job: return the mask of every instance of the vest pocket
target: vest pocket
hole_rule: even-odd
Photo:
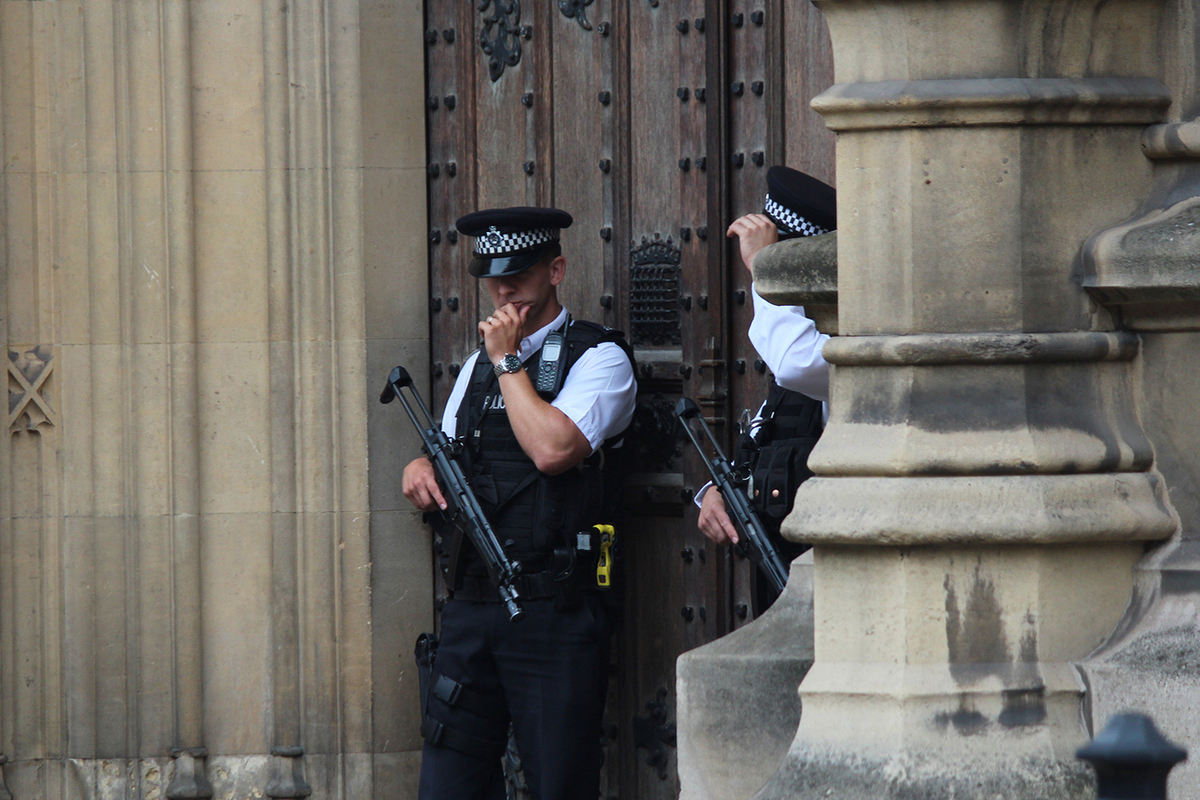
[[[762,514],[777,521],[782,520],[790,510],[795,494],[801,483],[813,474],[807,467],[808,457],[817,440],[808,437],[800,439],[788,439],[770,443],[762,447],[757,456],[757,461],[753,472],[754,502]]]

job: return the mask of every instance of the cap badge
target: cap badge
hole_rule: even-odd
[[[495,246],[499,246],[503,241],[502,236],[495,226],[491,226],[487,232],[484,235],[488,244]]]

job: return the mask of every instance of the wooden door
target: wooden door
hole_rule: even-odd
[[[465,271],[470,241],[453,230],[455,218],[479,207],[553,204],[576,218],[562,238],[569,269],[559,295],[574,315],[624,329],[636,350],[639,368],[638,467],[630,482],[624,551],[628,581],[610,695],[604,797],[673,798],[678,795],[673,733],[675,657],[750,620],[750,565],[714,550],[698,532],[691,496],[707,480],[701,460],[677,434],[672,408],[682,394],[696,399],[729,448],[737,417],[760,404],[769,382],[744,334],[750,319],[749,279],[724,231],[736,215],[762,209],[767,165],[783,162],[832,182],[834,140],[807,103],[832,82],[828,35],[817,9],[780,0],[475,0],[426,0],[432,396],[440,411],[462,363],[477,345],[475,326],[488,297]]]

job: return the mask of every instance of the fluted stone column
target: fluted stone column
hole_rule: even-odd
[[[813,102],[837,133],[839,333],[824,351],[833,368],[829,426],[809,462],[817,475],[802,487],[784,534],[814,543],[814,663],[800,687],[804,713],[789,754],[757,798],[1090,798],[1090,776],[1073,752],[1088,736],[1081,722],[1082,683],[1071,662],[1087,655],[1112,631],[1130,601],[1134,565],[1147,542],[1169,537],[1178,526],[1135,409],[1132,369],[1140,344],[1087,296],[1077,279],[1078,252],[1086,236],[1131,214],[1148,188],[1150,171],[1139,145],[1144,126],[1163,119],[1170,98],[1156,71],[1159,2],[931,2],[826,0],[819,3],[832,29],[837,84]]]
[[[426,298],[411,287],[426,281],[422,5],[414,0],[337,0],[301,4],[268,0],[18,0],[0,5],[0,322],[9,398],[0,445],[0,793],[21,798],[414,797],[420,744],[415,679],[398,656],[432,620],[432,590],[426,531],[399,495],[395,452],[414,448],[400,418],[376,412],[379,383],[396,363],[427,363]]]

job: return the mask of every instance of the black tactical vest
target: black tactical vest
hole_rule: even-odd
[[[791,511],[797,488],[813,473],[808,469],[807,460],[823,430],[823,412],[822,403],[798,392],[782,388],[776,383],[772,383],[762,414],[762,423],[749,435],[743,436],[739,446],[739,462],[750,464],[752,477],[748,491],[764,526],[777,534],[784,517]]]
[[[492,364],[481,350],[456,420],[458,436],[464,441],[464,470],[484,511],[509,557],[521,562],[526,573],[546,569],[555,548],[574,546],[575,534],[600,523],[611,523],[619,501],[614,490],[622,470],[614,468],[614,462],[631,449],[622,447],[624,432],[605,442],[600,449],[577,466],[556,476],[543,475],[521,448],[511,428]],[[633,363],[633,355],[620,332],[586,321],[573,321],[566,335],[567,352],[563,368],[568,372],[585,351],[605,341],[619,344]],[[532,380],[541,356],[540,350],[524,362]],[[482,565],[471,552],[466,567],[467,574],[479,574]]]

